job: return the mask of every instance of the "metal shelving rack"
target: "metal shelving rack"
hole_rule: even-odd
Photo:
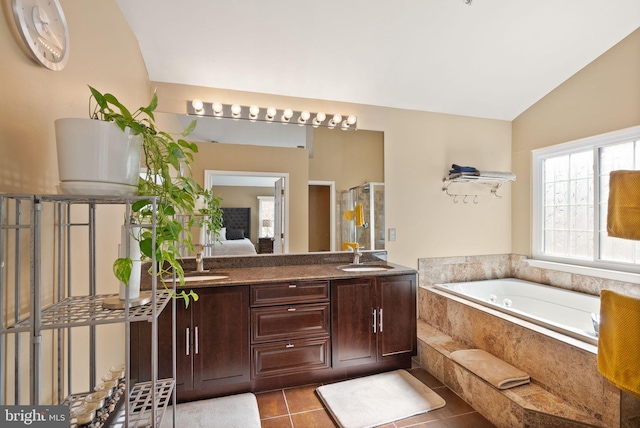
[[[21,336],[30,335],[29,354],[29,405],[68,404],[70,408],[80,405],[88,392],[72,393],[72,373],[71,332],[74,327],[89,326],[89,392],[96,386],[96,326],[102,324],[125,323],[125,353],[126,365],[125,387],[117,413],[109,418],[111,426],[122,427],[159,426],[168,403],[172,398],[175,407],[175,361],[172,378],[158,380],[157,375],[157,319],[167,304],[176,304],[164,289],[158,290],[154,255],[151,282],[151,302],[147,305],[129,308],[128,295],[123,310],[102,309],[102,301],[115,295],[96,295],[96,208],[100,205],[110,204],[125,205],[125,220],[130,218],[132,204],[140,200],[150,200],[154,212],[157,204],[156,198],[59,195],[0,195],[0,319],[2,323],[0,331],[0,403],[8,404],[5,396],[7,339],[10,334],[14,337],[15,371],[13,404],[21,404],[21,384],[18,378],[23,362]],[[150,322],[152,326],[152,354],[151,381],[135,383],[130,379],[130,322]],[[57,372],[57,403],[42,403],[40,395],[41,386],[42,334],[44,330],[56,330]],[[87,293],[79,296],[72,295],[71,275],[73,264],[71,230],[84,227],[88,232],[88,276]],[[50,278],[54,283],[52,300],[43,306],[42,290],[43,286],[42,240],[43,227],[50,227],[43,222],[42,213],[47,206],[51,206],[54,218],[52,235],[55,249],[55,267]],[[29,314],[21,313],[22,301],[20,291],[28,283],[23,277],[27,267],[23,257],[26,250],[28,240],[29,302]],[[87,221],[74,223],[71,218],[73,205],[87,206]],[[135,226],[151,230],[155,245],[156,227],[155,216],[150,224],[134,225],[126,221],[127,233]],[[9,290],[14,296],[12,320],[8,319],[6,298]],[[172,336],[175,344],[175,315]],[[65,356],[67,361],[66,373],[63,362]]]

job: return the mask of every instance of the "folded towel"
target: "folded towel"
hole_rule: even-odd
[[[525,384],[530,383],[530,376],[526,373],[520,370],[487,352],[479,349],[451,351],[450,357],[455,361],[499,389],[506,389]]]
[[[349,221],[353,220],[354,216],[354,210],[344,210],[343,215],[343,217],[345,221]]]
[[[600,317],[597,364],[600,373],[618,388],[640,398],[640,299],[619,294],[610,290],[601,290]]]
[[[474,167],[465,166],[461,166],[456,164],[452,164],[452,168],[449,173],[466,173],[471,174],[478,173],[478,170]]]
[[[359,203],[355,207],[355,225],[356,227],[360,227],[364,225],[365,221],[363,205]]]
[[[501,181],[515,181],[516,177],[514,173],[510,172],[490,171],[479,171],[479,177],[486,179],[490,178],[494,178]]]
[[[349,251],[350,249],[354,249],[359,248],[359,244],[356,242],[343,242],[342,247],[342,251]]]
[[[621,170],[610,172],[607,226],[607,231],[609,236],[627,239],[640,240],[640,171],[629,171]]]

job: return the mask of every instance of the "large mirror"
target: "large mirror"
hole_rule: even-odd
[[[236,250],[231,247],[244,246],[240,241],[245,239],[251,243],[257,253],[294,253],[343,250],[345,243],[357,242],[363,249],[384,249],[384,134],[378,131],[330,129],[296,125],[198,117],[196,129],[189,139],[199,143],[199,152],[194,166],[193,177],[204,177],[204,185],[222,199],[222,206],[225,210],[225,240],[215,246],[205,237],[201,235],[202,242],[209,245],[205,255],[234,255]],[[184,128],[193,120],[193,116],[163,113],[165,121]],[[241,248],[238,254],[246,254],[247,249]]]

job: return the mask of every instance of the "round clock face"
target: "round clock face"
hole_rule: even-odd
[[[19,31],[24,42],[35,59],[44,66],[52,70],[62,70],[67,62],[69,54],[69,38],[67,25],[62,8],[58,0],[12,0],[14,17]]]

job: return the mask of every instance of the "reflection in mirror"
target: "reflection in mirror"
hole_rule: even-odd
[[[337,129],[303,127],[292,124],[288,125],[199,117],[195,132],[190,136],[190,140],[198,143],[199,149],[193,172],[194,177],[205,177],[205,171],[222,171],[255,177],[288,174],[285,185],[282,252],[293,253],[342,250],[345,242],[358,242],[363,249],[384,249],[384,133],[376,131],[344,131]],[[237,186],[213,189],[215,195],[222,193],[222,208],[252,207],[250,239],[259,254],[270,250],[265,231],[272,231],[267,218],[261,218],[259,212],[259,197],[273,196],[271,187],[257,191],[261,186]],[[355,218],[345,221],[345,211],[355,211],[357,204],[361,204],[365,221],[356,227]],[[194,116],[174,115],[173,120],[188,124]],[[371,194],[378,197],[371,200]]]
[[[268,172],[204,170],[204,185],[222,200],[224,228],[217,242],[209,237],[202,238],[206,248],[205,255],[209,256],[226,255],[247,255],[252,252],[239,240],[243,238],[255,253],[285,253],[289,252],[288,232],[289,228],[288,215],[288,173]]]

